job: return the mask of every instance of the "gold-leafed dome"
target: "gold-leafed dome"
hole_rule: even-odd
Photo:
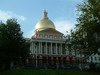
[[[42,12],[42,17],[40,21],[36,24],[36,29],[45,29],[50,28],[55,29],[55,26],[53,22],[47,17],[47,13],[45,9],[43,13]]]

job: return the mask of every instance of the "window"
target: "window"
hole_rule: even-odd
[[[60,39],[63,37],[59,36],[59,40]]]
[[[55,40],[57,37],[58,36],[54,36]]]
[[[48,35],[44,35],[44,38],[48,38]]]

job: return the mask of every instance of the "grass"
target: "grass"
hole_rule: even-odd
[[[26,69],[16,69],[18,70],[13,70],[2,72],[0,72],[0,75],[100,75],[94,72],[78,71],[76,70],[40,70]]]

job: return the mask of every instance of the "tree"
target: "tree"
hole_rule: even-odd
[[[3,63],[8,66],[8,69],[10,67],[10,63],[13,62],[16,64],[17,62],[17,60],[18,62],[20,58],[26,58],[29,53],[29,43],[26,43],[26,42],[22,35],[23,33],[20,28],[20,25],[18,24],[16,19],[8,19],[6,23],[6,24],[2,22],[0,22],[0,57],[1,63]]]
[[[84,50],[84,54],[88,54],[88,55],[93,53],[97,53],[98,52],[98,48],[100,48],[100,41],[98,41],[100,40],[96,41],[96,37],[95,34],[98,34],[99,36],[100,32],[100,0],[86,0],[82,3],[84,4],[79,4],[77,8],[78,8],[79,15],[78,13],[79,17],[77,19],[78,24],[76,24],[76,30],[73,35],[77,37],[78,39],[74,41],[78,41],[76,42],[81,45]],[[74,36],[73,38],[75,38]]]

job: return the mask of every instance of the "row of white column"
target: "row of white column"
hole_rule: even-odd
[[[50,42],[52,43],[48,42],[50,43],[46,42],[38,42],[38,44],[37,44],[34,42],[32,42],[31,49],[31,53],[33,54],[37,54],[35,53],[40,54],[62,54],[62,43],[54,43]]]

